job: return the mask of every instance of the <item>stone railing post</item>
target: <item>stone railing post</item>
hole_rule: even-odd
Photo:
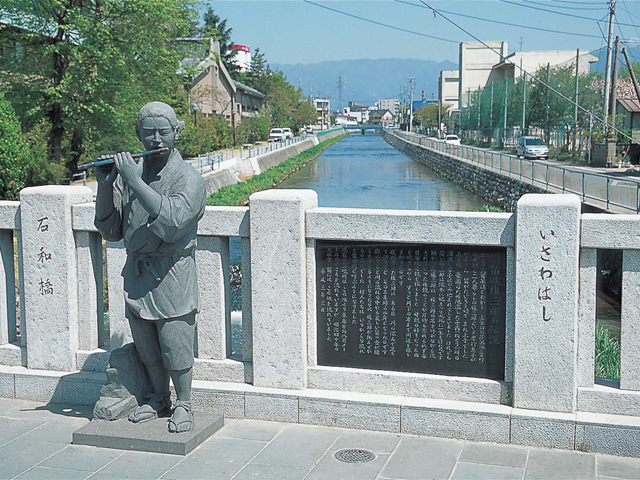
[[[516,278],[515,349],[514,384],[514,407],[528,409],[570,413],[575,411],[578,377],[577,359],[578,323],[580,214],[580,201],[576,195],[526,194],[518,201],[516,216]]]
[[[230,291],[229,284],[229,242],[228,237],[219,237],[199,236],[198,241],[198,247],[196,251],[196,265],[199,285],[200,305],[200,311],[197,317],[198,327],[198,337],[197,341],[199,358],[222,360],[227,358],[231,353],[231,340],[230,299],[227,293]]]
[[[108,281],[109,303],[110,346],[111,350],[122,346],[133,341],[129,325],[125,315],[124,284],[124,280],[121,274],[126,262],[126,252],[123,240],[116,242],[106,242],[107,250],[107,271]]]
[[[311,190],[270,190],[253,194],[250,198],[251,268],[253,347],[253,364],[254,386],[299,389],[305,388],[307,379],[307,322],[305,214],[306,210],[317,207],[317,194]]]
[[[70,371],[76,370],[76,354],[79,345],[78,328],[78,283],[76,246],[72,223],[72,205],[92,201],[92,191],[86,186],[44,186],[24,188],[20,194],[20,205],[24,282],[24,305],[21,313],[24,322],[27,350],[27,366],[31,369]]]

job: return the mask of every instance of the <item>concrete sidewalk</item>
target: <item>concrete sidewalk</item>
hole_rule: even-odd
[[[340,480],[381,479],[640,479],[640,459],[567,451],[473,442],[408,435],[246,420],[228,420],[220,431],[187,456],[145,453],[71,445],[72,432],[88,423],[92,407],[41,403],[0,398],[0,479],[229,479],[258,479],[262,480],[307,479]],[[335,459],[335,453],[343,449],[360,449],[372,452],[376,458],[366,463],[346,463]]]

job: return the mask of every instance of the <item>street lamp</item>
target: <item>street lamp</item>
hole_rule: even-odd
[[[197,126],[197,113],[200,108],[198,104],[197,103],[193,103],[191,106],[192,109],[194,113],[194,126]]]

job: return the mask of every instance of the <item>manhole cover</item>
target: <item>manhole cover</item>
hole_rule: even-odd
[[[375,454],[370,451],[362,449],[344,449],[335,453],[335,458],[340,461],[348,463],[365,463],[371,461],[375,459]]]

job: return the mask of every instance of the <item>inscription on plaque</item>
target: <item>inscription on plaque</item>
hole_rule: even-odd
[[[500,379],[504,379],[506,298],[505,293],[506,252],[505,248],[354,242],[316,241],[317,279],[318,365],[388,370]]]

